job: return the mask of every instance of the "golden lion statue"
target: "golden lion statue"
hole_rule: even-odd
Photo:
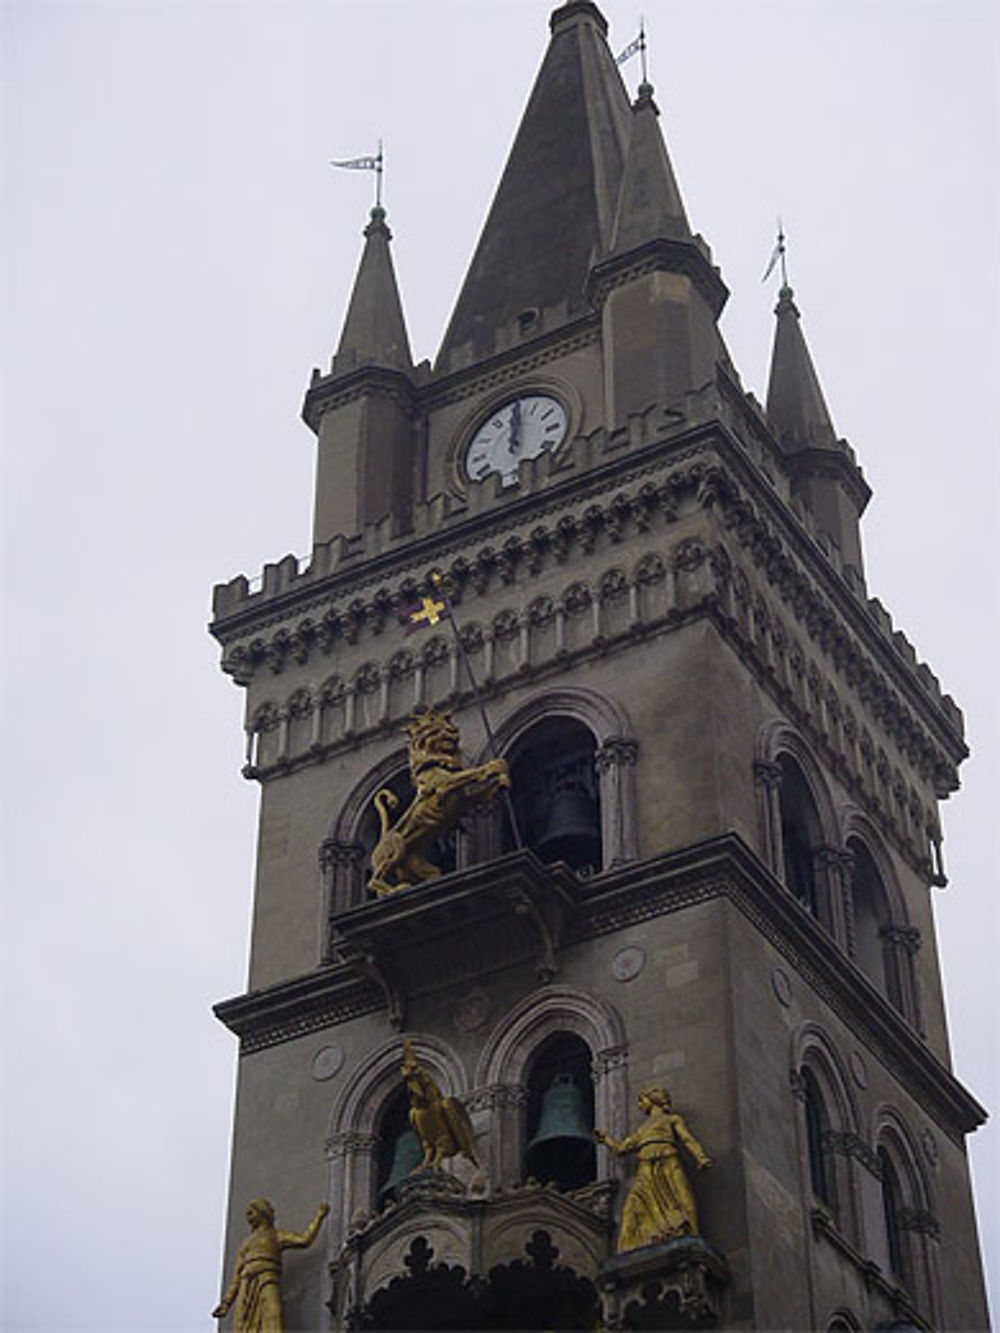
[[[382,831],[371,855],[372,874],[368,888],[381,896],[439,876],[441,869],[426,859],[425,850],[437,839],[449,833],[467,811],[482,800],[494,797],[501,789],[511,787],[506,761],[495,759],[476,767],[463,767],[459,749],[459,733],[449,713],[427,708],[415,713],[406,729],[409,737],[409,765],[415,793],[410,805],[392,826],[388,812],[399,803],[391,789],[382,788],[373,796]]]

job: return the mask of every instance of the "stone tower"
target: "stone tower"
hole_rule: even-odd
[[[246,692],[247,775],[262,787],[248,991],[216,1008],[240,1042],[226,1267],[231,1266],[248,1199],[270,1197],[284,1226],[302,1226],[321,1201],[332,1210],[315,1246],[286,1260],[282,1287],[288,1328],[986,1328],[987,1320],[964,1143],[985,1112],[951,1074],[929,892],[944,880],[937,802],[955,789],[965,749],[961,713],[866,586],[858,524],[870,493],[851,447],[835,433],[789,288],[780,296],[766,408],[743,390],[716,324],[728,294],[705,240],[691,230],[648,83],[630,105],[592,0],[571,0],[553,12],[548,48],[435,365],[413,363],[382,209],[373,210],[342,336],[328,373],[314,372],[302,413],[318,442],[313,550],[215,588],[213,625],[227,671]],[[512,775],[511,808],[484,802],[431,851],[442,876],[377,898],[367,888],[379,790],[411,800],[406,725],[419,705],[451,710],[470,766],[491,758],[472,678]],[[675,1144],[697,1200],[697,1224],[618,1253],[619,1229],[636,1162],[592,1140],[595,1126],[620,1141],[642,1121],[638,1092],[665,1085],[711,1165]],[[468,1110],[477,1157],[416,1174],[402,1066],[404,1041],[440,1091]],[[399,617],[416,596],[445,594],[454,616],[407,635]]]

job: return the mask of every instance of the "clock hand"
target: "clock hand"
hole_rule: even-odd
[[[509,452],[516,453],[520,447],[521,441],[520,437],[521,425],[521,406],[520,401],[515,401],[512,405],[509,426],[509,439],[508,444]]]

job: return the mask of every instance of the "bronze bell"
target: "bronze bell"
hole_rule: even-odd
[[[580,782],[563,782],[554,792],[545,822],[544,830],[536,845],[539,853],[546,861],[561,860],[576,868],[598,863],[600,854],[600,832],[598,812],[595,802]]]
[[[424,1154],[419,1138],[412,1129],[405,1129],[396,1138],[393,1150],[393,1159],[388,1177],[378,1192],[377,1200],[378,1208],[382,1208],[395,1196],[399,1185],[421,1163]]]
[[[542,1182],[551,1181],[563,1189],[573,1189],[593,1178],[595,1157],[593,1135],[581,1089],[569,1074],[557,1074],[544,1094],[537,1129],[525,1152],[525,1174]]]

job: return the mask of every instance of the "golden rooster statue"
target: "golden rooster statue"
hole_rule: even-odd
[[[474,1135],[468,1111],[457,1098],[443,1096],[430,1074],[420,1066],[409,1040],[404,1040],[402,1071],[411,1099],[410,1123],[420,1142],[424,1153],[423,1160],[414,1170],[439,1169],[444,1159],[461,1154],[478,1167],[474,1144]]]

